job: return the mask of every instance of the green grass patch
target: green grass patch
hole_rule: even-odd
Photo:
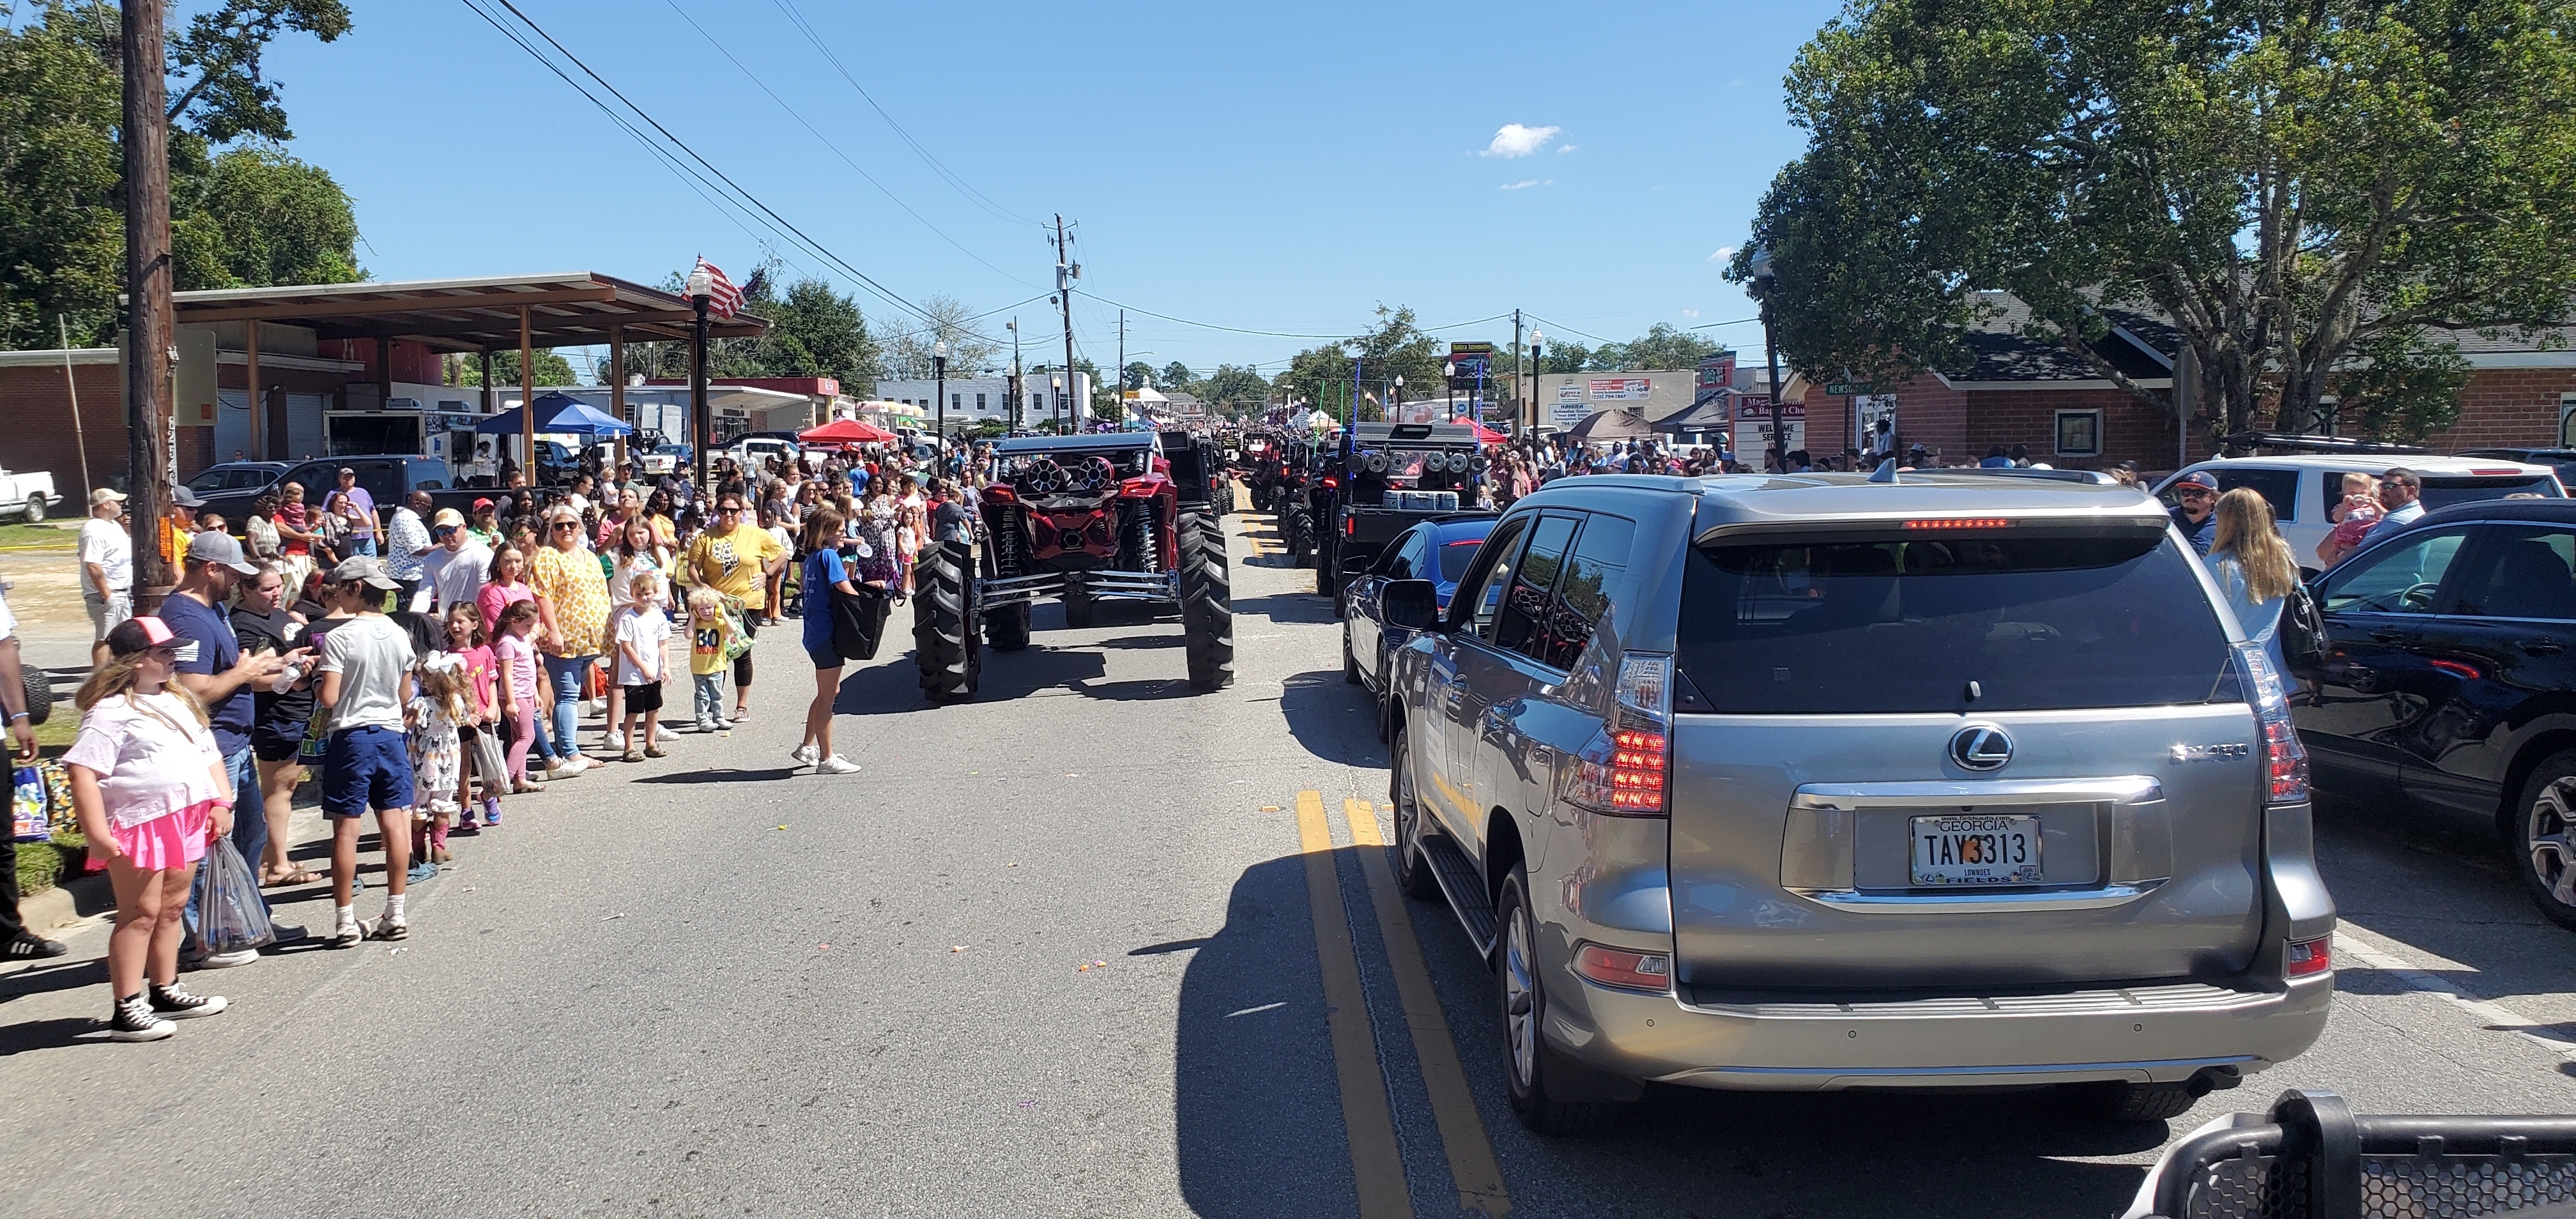
[[[80,875],[86,853],[86,842],[76,829],[67,828],[57,832],[51,842],[16,844],[17,872],[21,895],[31,895],[53,888],[65,879]]]
[[[70,552],[77,549],[78,535],[77,528],[61,529],[52,522],[32,525],[19,521],[0,524],[0,553],[22,552],[44,550]]]

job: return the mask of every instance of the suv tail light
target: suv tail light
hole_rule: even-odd
[[[1578,754],[1566,772],[1563,799],[1593,812],[1616,816],[1659,817],[1666,815],[1669,778],[1671,657],[1633,653],[1623,658],[1619,673],[1614,717]]]
[[[2249,643],[2237,646],[2238,663],[2245,670],[2254,699],[2262,735],[2267,802],[2277,804],[2300,803],[2309,800],[2308,761],[2292,722],[2280,677],[2274,673],[2260,648]]]
[[[1670,988],[1671,964],[1669,955],[1658,953],[1642,953],[1585,943],[1577,951],[1572,965],[1576,973],[1591,981],[1610,986],[1666,993]]]
[[[2293,978],[2312,976],[2332,970],[2331,937],[2321,937],[2316,939],[2290,942],[2285,946],[2285,976]]]

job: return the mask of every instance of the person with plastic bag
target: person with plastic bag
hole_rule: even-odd
[[[158,617],[142,616],[121,623],[107,634],[108,657],[74,696],[83,719],[78,737],[63,758],[71,777],[74,805],[92,857],[106,865],[117,906],[107,954],[113,1001],[109,1036],[118,1041],[156,1041],[174,1033],[173,1020],[210,1016],[226,1010],[225,998],[193,995],[177,984],[183,913],[197,864],[231,830],[236,794],[204,706],[173,678],[180,648],[178,639]]]
[[[5,709],[8,732],[13,740],[12,761],[20,766],[32,765],[40,754],[25,699],[16,621],[4,598],[0,596],[0,709]],[[35,933],[21,922],[18,909],[20,898],[16,866],[16,834],[0,834],[0,960],[31,960],[62,956],[68,949],[63,943]]]

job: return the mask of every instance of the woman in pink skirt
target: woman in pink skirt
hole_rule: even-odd
[[[118,625],[106,638],[109,657],[79,690],[74,701],[84,715],[78,738],[64,756],[78,819],[92,856],[108,868],[117,908],[107,957],[114,998],[110,1037],[120,1041],[155,1041],[174,1033],[173,1020],[214,1015],[226,1009],[223,997],[191,995],[176,983],[183,914],[196,865],[214,836],[229,833],[236,796],[202,704],[171,678],[179,644],[160,618],[145,615]]]

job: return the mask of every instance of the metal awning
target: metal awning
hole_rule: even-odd
[[[528,344],[540,348],[607,344],[615,327],[625,341],[690,339],[694,313],[685,297],[592,272],[417,281],[281,286],[181,292],[174,294],[175,321],[180,325],[256,321],[308,327],[321,339],[402,339],[449,351],[517,350],[522,344],[522,309],[526,314]],[[770,323],[750,314],[710,322],[712,337],[760,337]]]

